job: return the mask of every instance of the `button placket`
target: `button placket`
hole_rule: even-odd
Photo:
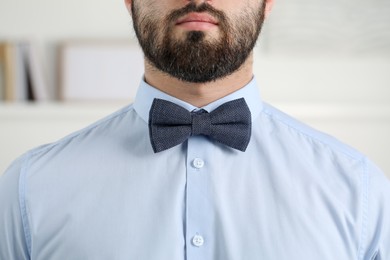
[[[213,229],[210,225],[213,219],[209,196],[209,167],[207,167],[208,160],[210,153],[210,141],[202,136],[193,136],[188,139],[187,152],[187,174],[186,197],[186,260],[208,259],[211,254],[210,249],[205,238],[210,237],[209,231]]]

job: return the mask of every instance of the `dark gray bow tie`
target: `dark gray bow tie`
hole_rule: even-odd
[[[180,106],[168,101],[160,99],[154,99],[153,103],[150,110],[149,119],[149,130],[152,147],[155,153],[160,152],[180,144],[187,140],[191,135],[205,135],[221,143],[241,151],[245,151],[249,143],[251,132],[251,113],[243,97],[242,98],[225,103],[210,113],[204,110],[194,112],[190,112]]]

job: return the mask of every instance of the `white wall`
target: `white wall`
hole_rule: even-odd
[[[65,1],[55,0],[37,0],[33,1],[23,0],[1,0],[0,5],[0,15],[1,19],[0,28],[0,35],[3,37],[14,37],[19,38],[32,37],[38,40],[51,42],[74,37],[127,37],[130,26],[130,19],[123,1],[119,0],[114,1],[100,0],[69,0]]]
[[[263,93],[266,97],[275,101],[297,101],[355,103],[390,103],[390,0],[343,0],[330,2],[326,0],[275,0],[275,7],[264,28],[257,58],[256,74],[264,81]]]

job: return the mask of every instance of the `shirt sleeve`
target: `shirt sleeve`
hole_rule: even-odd
[[[19,181],[23,162],[23,158],[21,157],[10,166],[2,176],[0,173],[0,260],[25,260],[30,259],[26,244],[26,240],[22,222],[21,211],[19,200]]]
[[[364,260],[390,260],[390,181],[376,166],[368,162],[367,167],[367,197],[366,214],[363,213],[363,218],[367,219],[365,227],[363,227],[363,239],[365,239],[367,243],[367,248]]]

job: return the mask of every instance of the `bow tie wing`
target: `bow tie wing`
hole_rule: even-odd
[[[184,142],[191,134],[191,125],[192,121],[190,112],[180,106],[168,101],[159,99],[155,99],[152,105],[149,116],[149,130],[150,138],[154,152],[159,152],[168,149]]]
[[[241,151],[245,151],[249,143],[251,134],[251,114],[249,109],[243,97],[240,99],[234,100],[226,103],[222,105],[210,113],[212,127],[212,131],[210,137],[221,143]]]

